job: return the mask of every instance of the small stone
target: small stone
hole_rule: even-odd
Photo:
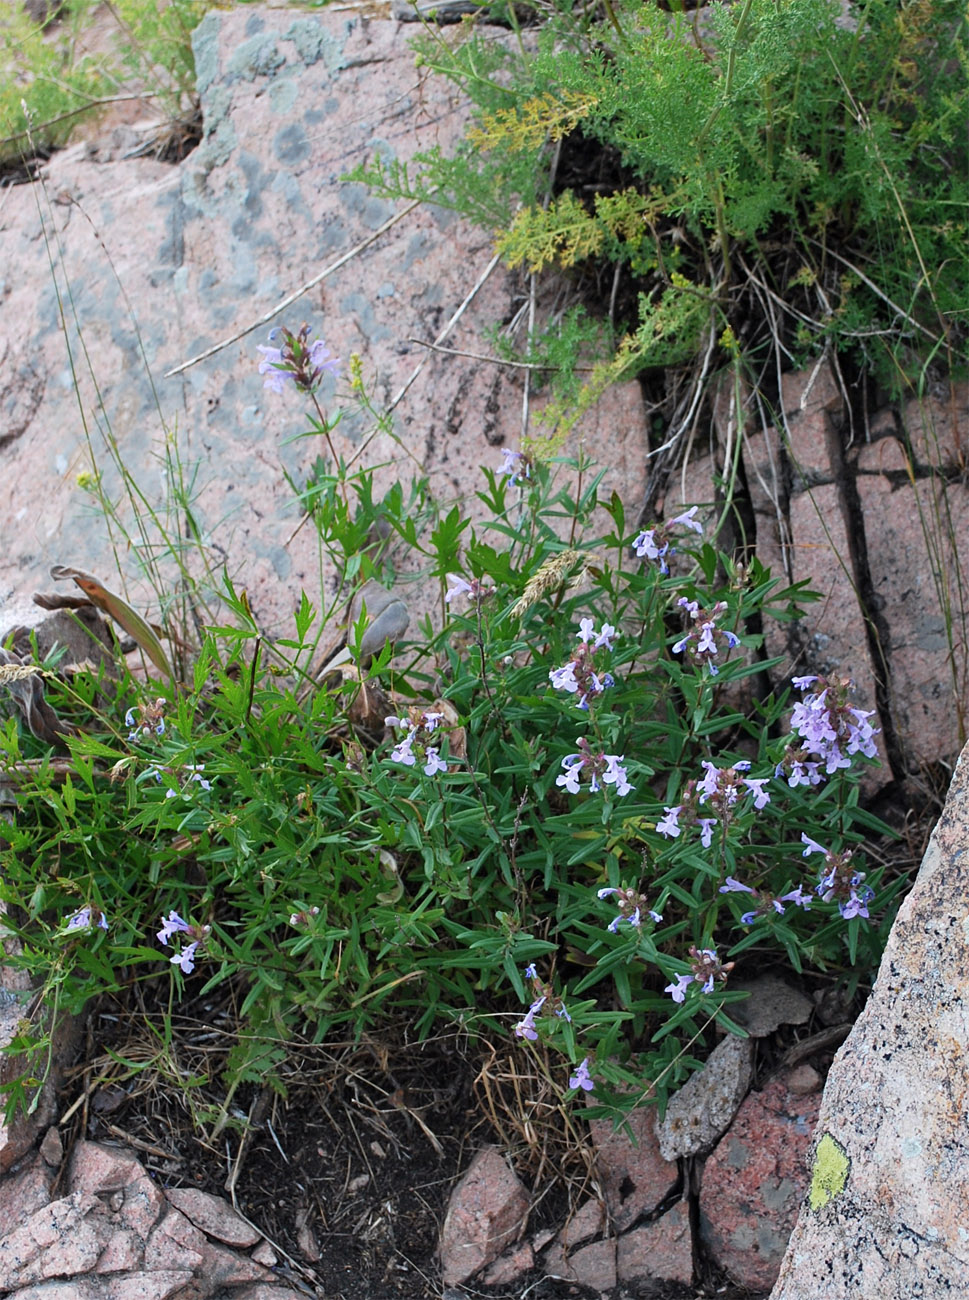
[[[535,1257],[531,1246],[527,1241],[502,1254],[484,1273],[484,1284],[490,1286],[508,1286],[533,1269],[535,1264]]]
[[[55,1125],[47,1129],[39,1148],[41,1157],[53,1169],[58,1169],[63,1159],[63,1143],[59,1132]]]
[[[602,1201],[595,1199],[590,1199],[583,1204],[575,1214],[570,1217],[558,1235],[558,1243],[566,1250],[571,1249],[592,1237],[600,1234],[606,1227],[606,1208]]]
[[[693,1250],[688,1208],[685,1202],[680,1201],[656,1221],[626,1233],[619,1238],[617,1257],[617,1277],[623,1283],[658,1280],[691,1284],[693,1272]]]
[[[444,1284],[450,1285],[462,1282],[495,1259],[522,1234],[529,1203],[525,1189],[496,1147],[490,1146],[480,1150],[452,1193],[441,1235],[439,1247]]]
[[[549,1252],[544,1265],[547,1276],[563,1279],[603,1292],[615,1287],[617,1280],[617,1248],[615,1239],[611,1238],[583,1246],[567,1255],[559,1246],[554,1245]]]
[[[726,1132],[750,1086],[754,1047],[753,1040],[731,1036],[725,1039],[714,1048],[702,1070],[694,1074],[669,1102],[664,1119],[656,1124],[659,1150],[666,1159],[672,1160],[679,1156],[696,1154],[712,1146]]]
[[[792,1069],[787,1075],[787,1085],[790,1092],[795,1095],[806,1096],[821,1090],[823,1083],[821,1076],[816,1069],[806,1062]]]
[[[727,1010],[731,1018],[755,1038],[765,1037],[783,1025],[800,1025],[807,1021],[813,1008],[811,1000],[776,975],[769,974],[750,980],[731,980],[730,990],[750,991],[747,1001],[731,1004]]]
[[[268,1241],[262,1241],[250,1254],[250,1258],[259,1264],[269,1268],[274,1267],[278,1261],[278,1257],[276,1251]]]
[[[221,1198],[193,1188],[168,1189],[165,1194],[169,1202],[189,1219],[200,1230],[226,1244],[245,1249],[257,1243],[261,1237],[260,1232],[240,1217],[232,1207]]]

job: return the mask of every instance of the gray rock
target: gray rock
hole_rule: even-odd
[[[660,1153],[667,1160],[698,1153],[709,1148],[720,1139],[729,1126],[748,1090],[751,1082],[754,1045],[752,1040],[732,1036],[726,1038],[714,1048],[702,1070],[694,1074],[669,1102],[664,1119],[655,1124]]]
[[[807,1022],[812,1010],[812,1003],[809,999],[778,976],[770,974],[750,980],[730,980],[731,991],[742,990],[749,991],[750,995],[747,1001],[731,1004],[727,1013],[754,1038],[765,1037],[783,1025],[799,1025]]]
[[[954,775],[943,814],[933,834],[914,887],[899,910],[869,1002],[832,1066],[824,1092],[816,1133],[811,1182],[771,1300],[796,1300],[821,1295],[827,1300],[900,1300],[969,1297],[969,1235],[965,1208],[969,1200],[969,1130],[966,1123],[966,1097],[969,1090],[969,1006],[965,997],[969,968],[969,754],[964,749]]]

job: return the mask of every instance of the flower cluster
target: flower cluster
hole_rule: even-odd
[[[617,630],[612,625],[604,623],[600,632],[596,632],[592,618],[582,618],[579,624],[580,630],[577,634],[580,643],[566,664],[549,672],[549,680],[555,689],[578,695],[577,708],[588,709],[588,698],[614,685],[614,678],[607,672],[599,674],[595,671],[595,651],[601,648],[612,649],[612,638]]]
[[[310,340],[310,327],[305,323],[296,335],[284,328],[274,328],[269,335],[270,346],[257,345],[264,358],[258,365],[258,372],[266,376],[264,387],[277,394],[283,394],[288,383],[293,383],[298,390],[308,393],[316,392],[324,373],[339,374],[339,359],[332,356],[322,339]],[[274,345],[280,339],[281,346]]]
[[[725,982],[735,965],[733,962],[721,963],[715,949],[698,949],[693,945],[689,951],[692,969],[689,973],[676,975],[671,983],[664,988],[664,992],[669,992],[674,1002],[681,1003],[685,1000],[687,988],[694,983],[700,983],[703,993],[711,993],[716,982]]]
[[[467,597],[476,604],[480,604],[482,600],[494,594],[496,590],[495,584],[488,578],[473,578],[468,580],[458,574],[447,574],[446,579],[448,586],[444,599],[446,604],[450,604],[452,598],[459,595]]]
[[[732,632],[717,625],[718,620],[727,612],[728,607],[725,601],[719,601],[709,609],[700,608],[698,601],[680,597],[676,603],[687,613],[693,623],[692,628],[672,646],[672,651],[677,654],[685,652],[700,666],[706,665],[711,675],[717,675],[720,670],[714,661],[722,648],[733,649],[739,644],[739,638]]]
[[[648,916],[656,923],[662,922],[663,917],[658,911],[648,908],[645,896],[630,888],[616,887],[605,887],[597,890],[597,896],[601,901],[612,895],[619,910],[617,914],[607,927],[610,932],[617,933],[620,925],[624,923],[638,929],[642,927],[644,916]]]
[[[580,790],[579,782],[584,772],[588,771],[590,792],[599,792],[604,784],[613,786],[617,795],[623,796],[632,791],[633,787],[629,782],[626,770],[622,765],[625,756],[593,752],[585,737],[577,740],[578,752],[567,755],[562,761],[563,773],[556,778],[556,785],[565,788],[570,794],[578,794]]]
[[[686,526],[702,536],[703,527],[695,518],[699,507],[695,506],[675,517],[666,524],[655,523],[648,529],[643,531],[634,539],[633,546],[637,556],[658,562],[661,574],[665,576],[669,575],[668,557],[676,552],[671,531],[674,525]]]
[[[177,933],[186,935],[190,940],[179,951],[169,958],[170,963],[177,965],[186,976],[194,972],[196,956],[200,945],[204,943],[210,932],[210,927],[190,925],[173,910],[169,911],[168,917],[162,917],[162,928],[157,934],[158,941],[166,946],[173,946],[171,942],[172,936]]]
[[[852,865],[853,851],[847,850],[841,853],[834,853],[826,849],[802,832],[801,839],[805,846],[802,856],[807,857],[814,852],[824,854],[825,861],[816,891],[823,902],[837,902],[840,914],[845,919],[856,917],[869,918],[868,905],[874,895],[872,888],[864,883],[865,873],[854,869]]]
[[[398,738],[390,756],[391,760],[413,768],[420,760],[424,773],[429,776],[448,771],[447,760],[440,757],[438,745],[427,744],[427,738],[436,732],[444,718],[444,713],[425,711],[415,708],[405,717],[389,716],[385,718],[385,726],[403,730],[405,734]]]
[[[790,903],[806,910],[810,908],[812,896],[799,887],[778,897],[768,895],[749,886],[728,875],[719,889],[719,893],[739,892],[748,894],[757,901],[756,907],[740,916],[741,922],[746,925],[752,924],[759,916],[772,914],[783,915],[786,910],[785,904]]]
[[[166,706],[166,700],[159,698],[152,703],[139,704],[138,709],[138,717],[136,722],[134,709],[129,709],[125,716],[125,725],[131,728],[128,737],[129,741],[149,739],[153,735],[162,736],[165,731],[165,722],[163,714]]]
[[[730,767],[718,768],[713,763],[703,760],[704,775],[701,780],[688,782],[682,804],[664,807],[665,816],[656,824],[656,831],[668,838],[677,838],[686,825],[697,824],[700,828],[703,848],[710,847],[714,830],[719,821],[726,827],[734,815],[738,801],[743,795],[750,795],[755,809],[759,811],[771,802],[766,787],[769,778],[755,778],[745,775],[751,767],[750,761],[742,760]],[[699,816],[700,806],[707,806],[716,816]]]
[[[85,930],[94,926],[107,931],[109,927],[105,913],[99,908],[89,905],[73,913],[68,919],[65,925],[65,931]]]
[[[868,720],[874,712],[856,709],[847,702],[852,685],[850,679],[830,680],[812,675],[792,678],[795,688],[808,693],[792,708],[791,727],[801,743],[792,741],[776,770],[776,776],[786,778],[790,787],[821,784],[824,773],[830,775],[839,769],[850,767],[852,756],[859,753],[870,758],[876,758],[874,737],[877,733]]]
[[[538,1040],[538,1032],[535,1023],[536,1016],[541,1012],[551,1012],[569,1022],[571,1018],[561,998],[553,992],[551,986],[540,980],[535,964],[529,964],[525,969],[525,975],[532,982],[534,998],[526,1015],[513,1029],[516,1037],[534,1041]]]
[[[520,451],[514,451],[509,448],[502,448],[502,454],[504,458],[503,464],[499,468],[498,472],[508,478],[510,485],[522,484],[523,480],[531,477],[531,464],[528,458]]]

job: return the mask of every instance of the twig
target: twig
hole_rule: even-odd
[[[444,355],[455,356],[497,366],[533,371],[558,372],[563,368],[545,364],[516,361],[446,347],[411,336],[407,341]],[[592,373],[594,366],[577,366],[573,369],[577,372]]]
[[[500,260],[499,255],[495,255],[491,260],[463,301],[434,340],[434,346],[440,345],[450,333],[474,298],[498,265]],[[391,400],[385,411],[385,415],[389,415],[396,407],[420,374],[427,361],[426,356],[415,368],[409,377]],[[382,428],[378,424],[366,437],[347,463],[348,468],[358,459],[369,444]]]
[[[311,289],[350,261],[411,212],[424,200],[413,200],[369,236],[326,267],[297,290],[278,303],[261,317],[230,336],[165,373],[164,378],[173,377],[231,345],[259,327],[268,323],[280,312],[290,306]]]

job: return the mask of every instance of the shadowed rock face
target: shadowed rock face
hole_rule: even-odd
[[[966,1123],[966,1098],[969,1093],[969,1007],[965,998],[969,971],[969,751],[963,750],[941,819],[934,833],[915,884],[895,922],[870,1000],[834,1063],[825,1088],[816,1134],[812,1181],[771,1300],[798,1300],[819,1295],[828,1300],[900,1300],[969,1296],[969,1235],[965,1208],[969,1194],[969,1130]]]

